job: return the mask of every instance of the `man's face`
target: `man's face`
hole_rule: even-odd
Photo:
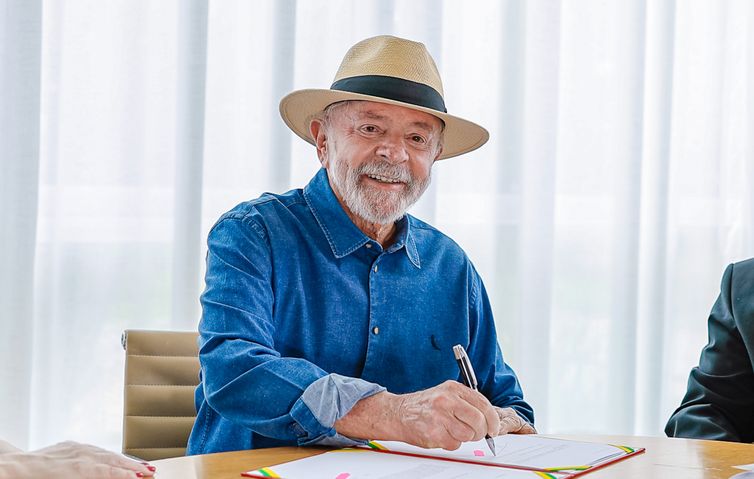
[[[400,219],[408,208],[417,201],[429,184],[432,164],[441,153],[442,122],[432,115],[407,108],[368,101],[350,101],[333,107],[317,139],[318,154],[323,165],[327,169],[331,184],[336,194],[353,214],[371,223],[388,224]]]

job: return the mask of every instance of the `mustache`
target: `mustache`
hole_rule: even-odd
[[[388,178],[392,180],[410,184],[414,182],[414,178],[405,166],[394,165],[386,162],[376,161],[375,162],[367,163],[360,165],[355,172],[358,175],[376,175]]]

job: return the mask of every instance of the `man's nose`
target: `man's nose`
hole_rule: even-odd
[[[379,146],[376,153],[390,163],[397,164],[408,161],[409,157],[408,152],[403,142],[403,138],[385,137]]]

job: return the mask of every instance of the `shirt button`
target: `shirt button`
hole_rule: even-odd
[[[371,243],[367,243],[365,246],[366,248],[370,248],[372,247]]]
[[[378,271],[378,265],[375,265],[373,269],[373,270],[376,274]]]
[[[379,327],[374,326],[372,330],[373,334],[378,335],[379,333]]]

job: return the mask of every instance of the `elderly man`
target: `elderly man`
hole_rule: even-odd
[[[488,135],[484,128],[446,113],[439,72],[423,44],[382,35],[362,41],[348,50],[330,90],[297,90],[280,101],[281,116],[293,131],[315,146],[322,168],[305,188],[278,195],[266,194],[223,215],[210,232],[200,337],[201,383],[196,391],[197,419],[187,448],[190,454],[286,445],[352,445],[367,439],[399,440],[425,447],[458,448],[461,442],[503,433],[532,433],[533,414],[510,367],[503,361],[486,292],[477,272],[463,251],[447,236],[404,212],[427,189],[433,162],[473,150],[486,142]],[[452,348],[456,343],[465,346],[479,382],[479,392],[462,385]]]

